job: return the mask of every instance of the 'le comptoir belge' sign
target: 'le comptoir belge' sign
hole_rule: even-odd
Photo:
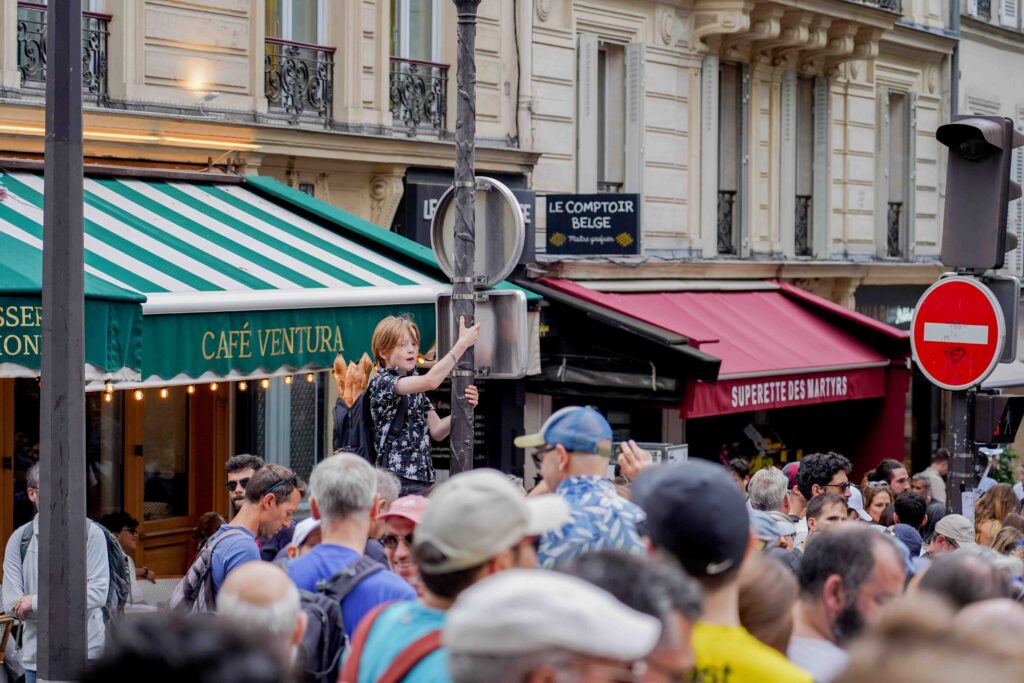
[[[547,195],[546,200],[546,252],[553,255],[636,255],[640,253],[639,219],[640,199],[638,194],[576,194],[572,195]]]

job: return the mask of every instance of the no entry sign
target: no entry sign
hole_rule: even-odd
[[[934,284],[923,294],[916,307],[911,326],[911,341],[913,357],[920,369],[931,382],[947,390],[963,390],[978,384],[988,376],[999,361],[1005,338],[1004,316],[997,300],[985,285],[971,278],[957,276],[945,278]]]

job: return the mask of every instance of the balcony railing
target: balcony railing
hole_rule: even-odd
[[[795,254],[801,256],[811,255],[810,225],[812,206],[812,196],[804,195],[796,195],[796,202],[795,227]]]
[[[902,202],[889,202],[887,216],[887,246],[886,255],[891,258],[899,258],[903,257],[902,235],[901,224],[903,206]]]
[[[872,5],[885,10],[889,10],[896,13],[902,14],[902,0],[861,0],[862,3],[868,5]]]
[[[444,132],[446,123],[446,109],[448,65],[430,62],[391,57],[390,90],[390,107],[394,125],[407,131],[410,136],[420,131],[438,133]]]
[[[19,1],[17,19],[17,62],[22,87],[28,89],[45,89],[47,56],[46,35],[46,5]],[[108,43],[110,15],[91,12],[82,12],[82,77],[84,94],[96,97],[100,102],[107,98]]]
[[[290,123],[299,123],[303,121],[318,122],[327,127],[331,126],[333,118],[332,102],[333,98],[333,60],[335,48],[302,43],[267,37],[265,41],[265,93],[271,113],[283,114]]]
[[[735,255],[737,252],[735,234],[735,209],[736,191],[728,191],[718,190],[718,210],[717,233],[718,253],[724,255]]]
[[[991,0],[977,0],[977,17],[987,20],[991,18]]]

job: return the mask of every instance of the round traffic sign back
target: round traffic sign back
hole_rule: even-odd
[[[1005,339],[1005,324],[1002,310],[994,296],[984,284],[972,278],[956,276],[942,279],[934,284],[923,294],[916,307],[911,326],[911,342],[913,357],[921,371],[932,383],[949,390],[963,390],[978,384],[990,374],[999,360]]]

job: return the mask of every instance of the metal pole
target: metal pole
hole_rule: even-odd
[[[82,672],[87,656],[86,603],[86,554],[84,344],[83,169],[81,45],[82,41],[81,0],[50,2],[47,9],[47,43],[49,50],[47,67],[42,312],[42,349],[40,419],[40,537],[38,575],[38,677],[40,681],[73,681]]]
[[[975,391],[942,391],[942,411],[944,427],[943,446],[950,451],[950,460],[946,486],[947,499],[947,512],[962,514],[963,510],[962,493],[975,489],[974,472],[974,427],[973,420]]]
[[[475,318],[474,292],[475,220],[475,123],[476,95],[475,44],[478,0],[453,0],[458,12],[457,99],[455,144],[456,148],[455,183],[455,202],[456,212],[455,227],[453,291],[452,311],[456,329],[461,315],[469,326]],[[475,363],[474,353],[472,347],[461,358],[452,373],[451,454],[450,470],[452,474],[471,469],[473,465],[474,425],[474,412],[465,399],[465,390],[473,382]]]

